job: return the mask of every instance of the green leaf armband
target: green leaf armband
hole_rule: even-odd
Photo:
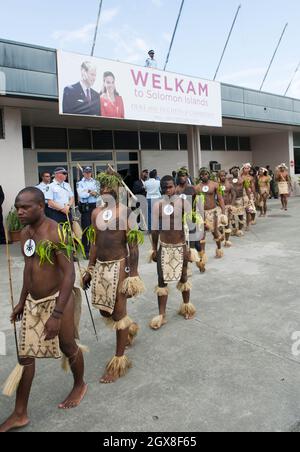
[[[129,231],[127,235],[127,241],[129,245],[133,245],[136,244],[140,246],[144,244],[144,234],[140,231],[138,229],[134,229],[130,231]]]
[[[96,230],[94,226],[92,224],[91,226],[87,228],[84,232],[84,235],[85,233],[89,245],[95,245],[96,243]]]

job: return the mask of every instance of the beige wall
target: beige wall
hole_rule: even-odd
[[[4,108],[4,117],[5,139],[0,141],[0,166],[1,170],[0,183],[1,184],[5,195],[4,208],[4,214],[5,216],[14,204],[15,198],[18,192],[25,187],[25,177],[23,151],[22,136],[21,113],[19,109],[9,108]]]
[[[277,133],[269,135],[255,136],[251,138],[252,147],[253,155],[253,163],[258,166],[265,166],[270,165],[274,171],[275,167],[284,162],[289,165],[290,160],[289,139],[289,135],[288,131],[283,133]]]
[[[247,152],[241,151],[237,152],[225,151],[202,151],[202,165],[205,167],[209,167],[210,161],[216,161],[222,164],[222,169],[228,170],[237,165],[241,167],[244,164],[248,162],[252,162],[252,152]]]
[[[173,171],[178,169],[183,166],[188,166],[188,151],[141,151],[141,165],[142,169],[149,169],[150,172],[153,169],[157,169],[159,177],[162,177],[166,175],[171,175]]]
[[[37,169],[38,165],[37,158],[37,154],[36,150],[25,149],[24,152],[25,177],[26,185],[27,186],[34,186],[38,184],[39,183],[38,178],[38,171]]]

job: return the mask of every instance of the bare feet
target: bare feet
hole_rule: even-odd
[[[88,386],[84,384],[80,386],[75,386],[65,401],[58,406],[59,409],[68,410],[66,409],[71,409],[75,408],[79,406],[83,400],[87,392]]]
[[[190,314],[186,313],[184,316],[184,318],[186,321],[193,320],[195,318],[195,314]]]
[[[150,322],[150,328],[156,331],[160,329],[163,326],[167,324],[166,316],[160,315],[156,317]]]
[[[116,382],[120,377],[118,376],[113,375],[109,373],[105,373],[107,374],[104,374],[100,381],[101,384],[111,384]]]
[[[5,433],[10,431],[13,430],[24,428],[30,424],[30,420],[29,419],[26,415],[22,416],[19,416],[15,414],[13,414],[7,421],[0,426],[0,433]]]

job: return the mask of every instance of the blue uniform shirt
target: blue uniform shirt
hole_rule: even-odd
[[[46,184],[43,182],[40,183],[40,184],[35,187],[42,191],[45,197],[46,206],[47,204],[48,206],[48,202],[46,198],[46,194],[49,190],[50,188],[50,184]]]
[[[54,182],[50,184],[49,189],[45,194],[45,197],[47,201],[53,201],[58,204],[63,208],[70,203],[70,201],[74,196],[74,194],[71,187],[68,183],[64,182],[60,184],[60,183],[55,180],[54,181]]]
[[[91,196],[89,192],[90,191],[95,192],[99,194],[99,186],[98,182],[94,179],[86,180],[88,179],[83,178],[77,185],[77,192],[81,203],[84,204],[88,203],[89,204],[96,204],[97,202],[97,197]]]

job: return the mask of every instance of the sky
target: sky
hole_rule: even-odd
[[[213,79],[222,51],[238,6],[242,7],[230,42],[217,78],[218,81],[255,89],[259,89],[285,24],[289,24],[269,75],[264,86],[264,91],[280,94],[284,93],[300,61],[300,0],[186,0],[167,70],[206,79]],[[160,69],[164,67],[181,0],[103,0],[103,8],[95,52],[95,56],[144,65],[148,50],[154,48]],[[99,0],[25,0],[0,0],[0,38],[70,51],[90,55],[98,10]],[[300,70],[287,95],[300,99]]]

